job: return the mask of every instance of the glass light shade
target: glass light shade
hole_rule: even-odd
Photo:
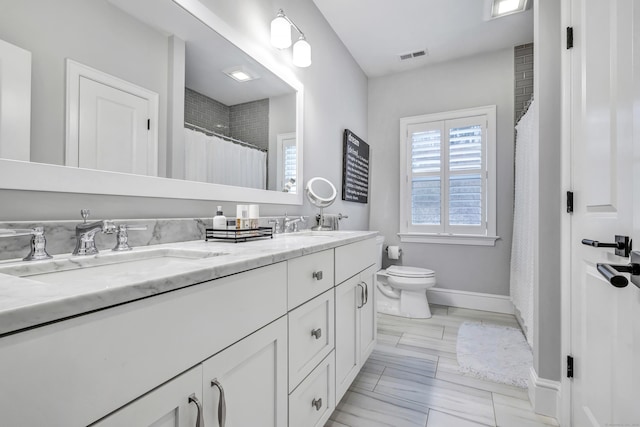
[[[293,65],[300,67],[307,67],[311,65],[311,46],[306,40],[301,38],[294,44],[293,49]]]
[[[281,16],[277,16],[271,23],[271,42],[273,46],[279,49],[283,49],[287,48],[292,45],[291,36],[291,27],[289,23],[285,18]]]

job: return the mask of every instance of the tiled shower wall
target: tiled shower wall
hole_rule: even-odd
[[[534,62],[533,43],[522,45],[514,47],[515,75],[515,105],[514,103],[515,114],[514,118],[516,123],[522,115],[529,99],[533,96],[534,82]]]
[[[263,148],[268,149],[269,114],[269,98],[246,103],[228,106],[186,87],[185,96],[185,121],[192,124],[244,141]]]
[[[227,106],[217,101],[188,88],[185,88],[185,122],[211,130],[215,131],[224,135],[230,136],[230,108]]]
[[[230,107],[230,128],[232,137],[252,144],[268,150],[269,118],[269,98],[236,105]]]

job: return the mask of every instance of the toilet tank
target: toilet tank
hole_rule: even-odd
[[[382,263],[383,249],[385,238],[384,236],[380,235],[379,234],[376,238],[377,250],[376,271],[378,271],[382,269]]]

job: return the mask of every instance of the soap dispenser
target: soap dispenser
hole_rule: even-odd
[[[221,206],[217,206],[217,210],[216,215],[213,219],[213,229],[217,231],[218,230],[226,230],[227,226],[227,219],[223,214]],[[227,232],[221,233],[217,233],[213,232],[216,237],[222,237],[226,236]]]

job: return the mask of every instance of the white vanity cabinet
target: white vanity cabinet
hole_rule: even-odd
[[[371,239],[336,248],[336,277],[340,271],[341,278],[350,277],[335,287],[336,312],[336,400],[339,401],[352,383],[372,351],[376,341],[375,271],[374,260],[375,241]]]
[[[193,427],[197,426],[198,417],[203,417],[202,378],[202,366],[198,365],[115,412],[92,425],[92,427],[112,427],[135,426],[144,427],[148,426],[161,427]]]
[[[149,426],[198,427],[198,417],[202,417],[206,426],[244,426],[283,427],[287,425],[287,364],[286,351],[287,327],[286,318],[282,317],[200,364],[157,388],[94,424],[95,427]]]
[[[204,420],[207,427],[218,427],[224,425],[228,427],[238,426],[287,427],[288,394],[287,389],[287,317],[283,317],[202,363],[203,371]]]
[[[0,426],[27,426],[196,426],[200,417],[206,426],[322,427],[371,352],[376,338],[374,277],[375,239],[362,240],[246,271],[36,327],[0,338]]]
[[[80,426],[87,425],[135,400],[273,321],[286,314],[286,261],[206,282],[4,337],[0,339],[0,426]],[[282,357],[286,359],[286,351],[282,350]],[[38,410],[28,410],[33,404]]]

